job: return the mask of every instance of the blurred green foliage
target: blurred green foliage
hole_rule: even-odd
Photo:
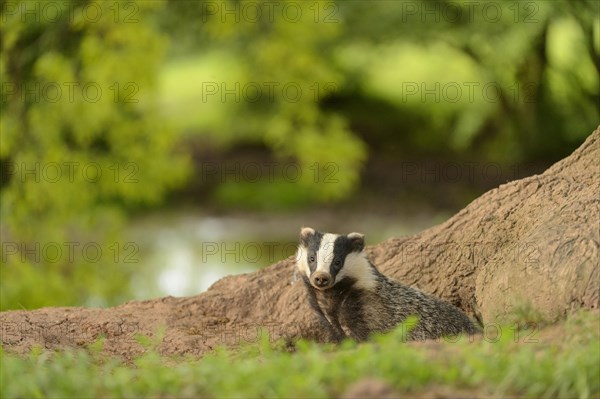
[[[296,192],[293,196],[310,201],[333,201],[345,198],[358,186],[360,169],[366,157],[366,148],[363,142],[351,131],[345,118],[338,113],[325,111],[320,102],[345,80],[328,52],[343,32],[340,23],[314,23],[315,14],[320,6],[314,2],[284,2],[271,4],[275,9],[267,16],[264,2],[170,2],[171,12],[180,14],[175,23],[187,22],[172,35],[176,47],[180,38],[198,34],[198,25],[202,26],[203,34],[210,41],[198,42],[195,49],[208,52],[197,60],[198,68],[194,70],[194,60],[190,59],[183,65],[167,71],[166,83],[163,87],[164,92],[171,100],[171,109],[195,107],[197,124],[185,127],[199,127],[221,145],[231,145],[242,142],[257,142],[269,147],[278,161],[295,160],[304,173],[286,190],[284,181],[275,182],[275,186],[284,187],[281,192]],[[307,173],[310,167],[322,167],[328,163],[335,163],[337,167],[337,184],[330,184]],[[260,202],[279,197],[285,204],[291,196],[268,193],[255,187],[248,187],[247,195],[254,197],[260,195]],[[171,90],[177,87],[192,95],[184,100]],[[176,112],[172,119],[180,121],[190,117],[188,112]],[[251,8],[262,16],[256,19],[246,12],[247,7]],[[293,5],[289,12],[292,20],[279,8]],[[182,45],[190,45],[191,40],[184,40]],[[194,84],[193,89],[182,82]],[[219,191],[218,198],[227,196]]]
[[[148,21],[164,4],[157,2],[13,2],[3,1],[2,6],[0,77],[2,86],[0,160],[2,164],[1,223],[2,235],[1,309],[40,307],[44,305],[104,305],[117,303],[129,297],[129,279],[139,262],[135,243],[124,242],[121,233],[124,211],[157,204],[167,190],[183,182],[187,172],[187,161],[185,155],[172,153],[175,135],[157,115],[155,79],[168,41]]]
[[[328,192],[329,187],[311,186],[314,191],[323,190],[322,199],[344,198],[356,187],[361,162],[365,160],[367,147],[392,150],[394,156],[417,153],[442,154],[508,162],[557,159],[571,152],[599,122],[600,22],[599,4],[592,0],[519,2],[421,1],[271,2],[245,0],[205,2],[170,2],[170,19],[164,19],[174,39],[173,55],[205,52],[200,65],[207,66],[210,60],[228,53],[227,63],[215,62],[213,68],[196,71],[197,81],[221,83],[216,95],[207,96],[207,89],[196,86],[196,105],[207,118],[225,107],[229,111],[220,123],[191,123],[186,127],[236,142],[253,140],[267,144],[277,156],[292,156],[304,166],[317,162],[339,162],[343,185],[336,185],[335,195]],[[273,82],[298,84],[305,91],[297,103],[275,89],[275,96],[263,96],[257,101],[242,92],[253,83]],[[225,91],[236,91],[235,81],[241,101]],[[175,66],[168,76],[178,74]],[[194,43],[192,36],[203,38]],[[189,59],[187,72],[194,61]],[[370,107],[374,103],[386,106]]]

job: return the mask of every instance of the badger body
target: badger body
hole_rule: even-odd
[[[328,338],[336,343],[347,337],[361,341],[367,339],[373,332],[385,332],[391,330],[408,317],[413,315],[418,317],[418,324],[409,332],[408,339],[431,339],[463,333],[472,334],[478,330],[464,313],[450,304],[414,288],[409,287],[387,277],[378,271],[372,263],[368,260],[364,251],[364,236],[359,233],[340,235],[318,232],[311,228],[302,228],[300,236],[300,243],[297,256],[297,267],[304,281],[311,306],[327,331]]]

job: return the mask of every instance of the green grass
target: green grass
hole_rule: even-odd
[[[465,337],[458,342],[415,344],[402,343],[401,329],[363,344],[347,341],[336,347],[298,340],[291,351],[280,343],[270,343],[265,333],[262,342],[234,350],[219,349],[201,359],[162,357],[156,352],[157,341],[140,338],[139,342],[149,350],[130,364],[105,356],[101,350],[101,342],[86,351],[65,351],[53,353],[36,349],[25,358],[2,352],[1,374],[2,398],[176,397],[339,397],[355,382],[365,377],[374,377],[385,382],[398,393],[426,394],[436,389],[497,397],[503,396],[588,398],[600,396],[600,339],[598,314],[582,312],[551,328],[552,335],[545,332],[520,331],[516,343],[514,330],[507,326],[499,337],[471,342]]]

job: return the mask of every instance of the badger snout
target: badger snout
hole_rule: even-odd
[[[332,276],[328,273],[324,272],[315,272],[311,277],[311,282],[313,286],[319,289],[324,289],[329,288],[332,284],[333,280]]]

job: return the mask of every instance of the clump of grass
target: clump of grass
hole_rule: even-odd
[[[512,310],[504,319],[506,323],[512,325],[518,329],[525,330],[535,328],[541,328],[551,323],[556,320],[549,320],[537,309],[529,301],[523,300],[518,300]]]
[[[53,353],[36,349],[24,357],[1,352],[2,398],[81,397],[335,397],[342,395],[353,382],[369,376],[383,381],[399,393],[425,393],[441,387],[458,392],[476,392],[486,396],[571,397],[587,398],[600,396],[600,334],[597,327],[600,320],[597,313],[579,312],[561,324],[562,336],[547,343],[541,334],[537,343],[515,342],[513,333],[505,333],[493,339],[463,337],[457,340],[442,340],[420,344],[405,344],[406,325],[388,334],[377,336],[367,343],[345,341],[338,346],[324,345],[302,340],[296,342],[292,353],[287,345],[270,343],[268,334],[262,334],[258,343],[233,350],[220,348],[200,359],[162,357],[157,353],[162,335],[156,334],[153,339],[137,338],[147,351],[131,364],[102,356],[100,343],[85,350],[70,350]]]

